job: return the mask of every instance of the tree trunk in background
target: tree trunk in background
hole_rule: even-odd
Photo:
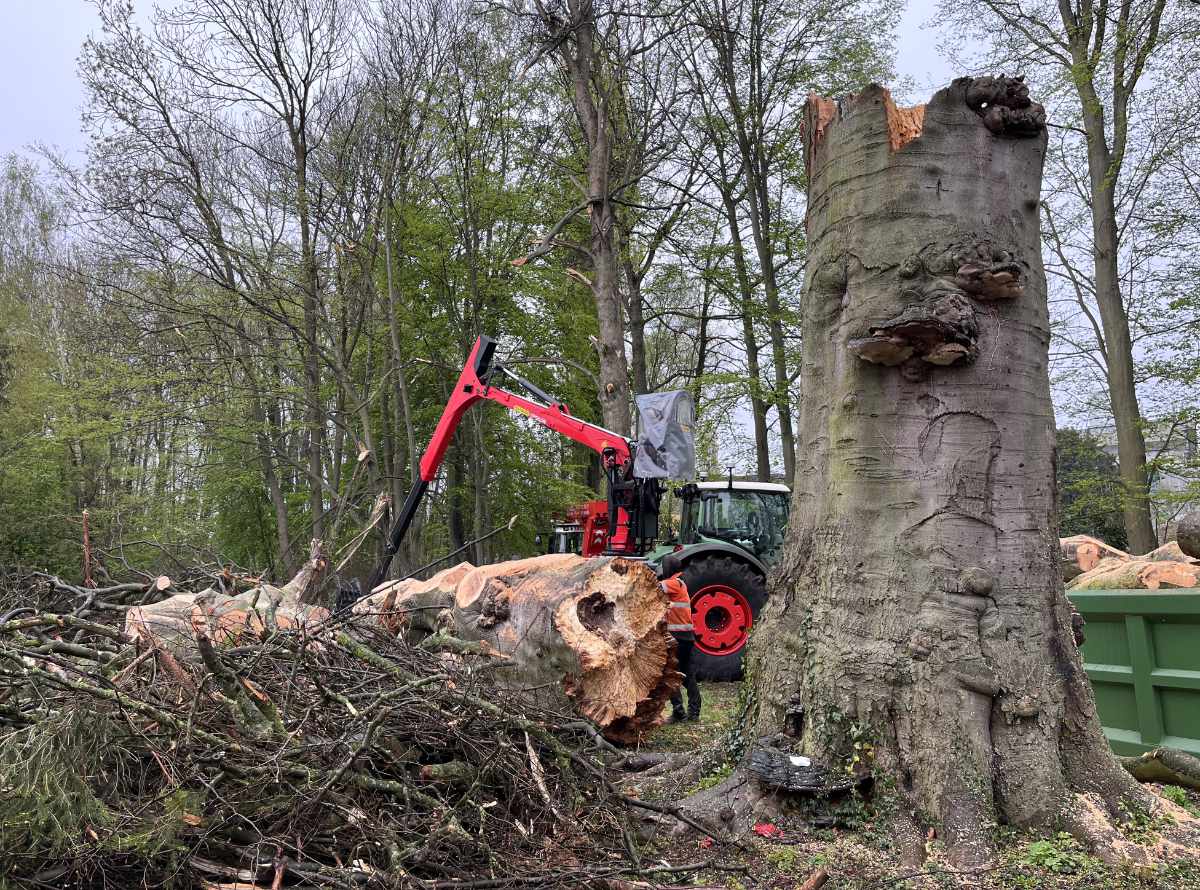
[[[623,270],[628,290],[628,324],[630,335],[632,375],[635,395],[649,393],[648,374],[645,344],[645,323],[641,291],[641,277],[631,258],[627,254],[622,261]]]
[[[1123,510],[1129,550],[1142,555],[1158,545],[1152,522],[1142,418],[1136,390],[1135,369],[1128,315],[1122,293],[1119,264],[1121,236],[1115,200],[1129,136],[1129,105],[1151,54],[1159,47],[1160,27],[1167,0],[1152,0],[1137,9],[1127,0],[1115,12],[1105,15],[1106,6],[1094,15],[1089,4],[1077,10],[1073,3],[1058,3],[1068,57],[1059,55],[1077,92],[1087,146],[1089,195],[1093,240],[1094,289],[1103,332],[1103,352],[1112,414],[1117,435],[1119,473],[1124,487]],[[1110,56],[1106,50],[1105,30],[1110,21],[1116,28]],[[1106,104],[1101,95],[1111,95],[1111,141],[1106,123]],[[1010,7],[1001,14],[1006,17],[1013,15]]]
[[[608,191],[608,166],[610,162],[606,124],[601,123],[597,129],[599,145],[592,147],[588,164],[591,187],[591,235],[590,248],[594,263],[592,285],[599,323],[598,347],[601,390],[599,394],[603,426],[626,437],[632,434],[632,423],[628,366],[625,350],[625,330],[619,286],[615,217]],[[598,113],[601,118],[605,115],[602,110]]]
[[[763,284],[774,381],[771,400],[778,413],[785,479],[788,485],[792,485],[795,468],[795,445],[785,341],[775,259],[771,204],[768,189],[768,167],[761,157],[762,143],[756,143],[755,147],[743,146],[751,170],[758,170],[757,174],[749,177],[749,213]]]
[[[759,349],[754,329],[754,311],[753,290],[747,265],[744,246],[738,225],[736,206],[731,192],[723,191],[722,196],[730,233],[733,259],[739,293],[744,345],[746,356],[753,426],[755,439],[756,477],[758,481],[770,481],[771,474],[766,401],[762,396]]]
[[[887,91],[874,86],[836,103],[813,96],[807,106],[809,268],[803,312],[803,375],[807,385],[799,429],[800,454],[786,551],[749,658],[756,702],[749,739],[785,731],[784,749],[806,754],[842,778],[868,767],[901,797],[895,833],[909,859],[922,857],[927,829],[934,828],[959,866],[988,861],[996,822],[1050,829],[1061,823],[1103,856],[1125,848],[1105,817],[1146,798],[1113,758],[1103,737],[1076,645],[1059,572],[1053,482],[1054,422],[1048,380],[1049,321],[1039,236],[1039,188],[1046,137],[1041,107],[1030,103],[1023,83],[1005,78],[962,78],[917,109],[896,109]]]
[[[595,8],[585,0],[569,0],[570,34],[558,43],[558,53],[567,70],[574,108],[587,151],[587,196],[590,237],[587,245],[592,264],[590,284],[596,306],[599,328],[597,346],[600,374],[600,402],[603,426],[628,437],[632,430],[628,364],[625,351],[625,328],[619,286],[617,223],[609,181],[613,160],[613,130],[609,114],[609,95],[597,84],[608,78],[619,76],[605,66],[599,54]],[[616,87],[608,85],[608,89],[616,93]]]
[[[467,538],[463,499],[463,486],[465,479],[461,449],[452,447],[451,455],[447,465],[446,487],[447,507],[447,523],[450,540],[450,550],[458,550],[466,544]]]
[[[1083,95],[1084,123],[1088,136],[1088,162],[1092,212],[1094,278],[1095,294],[1104,335],[1104,352],[1110,403],[1117,435],[1118,465],[1124,489],[1123,509],[1128,545],[1131,553],[1144,554],[1158,545],[1152,522],[1146,461],[1146,449],[1135,381],[1135,371],[1128,317],[1120,287],[1119,240],[1114,194],[1116,166],[1107,144],[1103,111],[1093,92],[1090,100]]]

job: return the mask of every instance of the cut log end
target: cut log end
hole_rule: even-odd
[[[606,729],[611,739],[632,742],[644,730],[659,724],[666,699],[678,685],[674,642],[665,631],[664,618],[668,600],[653,574],[641,565],[617,558],[590,574],[584,594],[561,602],[555,612],[555,624],[564,642],[578,654],[582,673],[564,680],[564,689],[584,715]]]
[[[517,694],[533,689],[564,702],[595,723],[610,740],[629,744],[660,722],[664,704],[679,683],[673,640],[664,628],[667,599],[653,573],[644,564],[622,559],[589,559],[561,553],[476,567],[464,563],[424,582],[408,581],[379,589],[355,606],[355,612],[414,642],[441,630],[460,640],[484,642],[512,663],[501,670]]]

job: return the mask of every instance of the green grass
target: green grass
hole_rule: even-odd
[[[747,872],[736,875],[713,871],[696,876],[696,885],[733,890],[795,890],[819,867],[829,872],[824,890],[1057,890],[1200,890],[1200,849],[1194,861],[1163,862],[1153,869],[1138,870],[1109,866],[1087,852],[1067,833],[1042,836],[1007,828],[997,831],[998,859],[993,869],[970,879],[954,872],[940,856],[940,840],[932,841],[933,856],[919,869],[903,868],[893,849],[886,809],[880,810],[881,800],[865,801],[856,798],[796,807],[774,822],[785,830],[786,842],[750,836],[743,851],[699,851],[697,859],[715,853],[726,863],[745,864]],[[665,752],[696,752],[720,736],[731,725],[738,711],[738,683],[703,683],[703,706],[700,721],[662,725],[643,742],[643,750]],[[1123,828],[1127,839],[1151,844],[1173,827],[1169,821],[1141,817]],[[1200,793],[1166,785],[1161,791],[1164,797],[1200,817]],[[688,793],[712,787],[729,775],[730,765],[723,765],[702,778]],[[840,816],[838,827],[816,827],[810,817],[817,811]]]
[[[645,750],[668,753],[694,751],[718,736],[730,723],[736,711],[739,683],[701,683],[702,709],[699,720],[673,724],[668,722],[653,732],[643,744]]]

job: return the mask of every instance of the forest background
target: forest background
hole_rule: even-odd
[[[1200,120],[1200,8],[1190,0],[1076,0],[1072,2],[968,0],[912,9],[897,0],[670,0],[643,2],[412,0],[199,0],[164,5],[107,1],[77,8],[90,34],[77,53],[79,143],[6,125],[0,169],[0,564],[33,564],[78,579],[85,513],[102,571],[172,571],[202,561],[289,575],[318,536],[345,553],[373,520],[351,571],[366,571],[382,543],[381,496],[402,502],[453,380],[478,334],[498,335],[507,362],[583,416],[629,434],[633,393],[688,388],[696,396],[701,472],[787,481],[800,448],[793,429],[804,402],[797,320],[804,274],[806,173],[799,140],[806,94],[840,95],[872,81],[895,84],[899,101],[925,101],[930,71],[1024,73],[1052,120],[1043,203],[1044,256],[1051,283],[1061,529],[1139,551],[1168,536],[1173,518],[1200,496],[1196,435],[1200,379]],[[518,517],[513,528],[465,549],[475,563],[532,553],[564,508],[595,495],[599,481],[591,454],[515,415],[483,406],[465,421],[396,569],[406,573]],[[912,47],[914,15],[939,62],[897,73],[898,33]],[[7,73],[5,94],[38,95],[30,45],[4,56],[28,67]],[[10,42],[43,13],[6,6]]]

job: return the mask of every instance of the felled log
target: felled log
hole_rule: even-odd
[[[1171,541],[1143,555],[1142,559],[1155,561],[1193,563],[1200,562],[1184,553],[1178,541]]]
[[[354,611],[411,640],[430,637],[436,630],[457,640],[478,642],[506,658],[508,664],[496,670],[511,692],[543,706],[568,705],[596,724],[610,741],[631,743],[662,720],[663,704],[679,684],[673,642],[665,628],[666,597],[652,572],[642,564],[618,558],[589,559],[561,553],[473,568],[463,564],[424,581],[383,586],[355,606]],[[440,605],[434,622],[428,616]]]
[[[265,584],[232,596],[210,587],[198,593],[180,593],[156,603],[130,609],[126,615],[125,632],[151,646],[165,648],[188,661],[198,661],[201,655],[198,644],[201,639],[218,646],[234,643],[246,632],[259,635],[277,629],[294,629],[306,625],[314,627],[330,616],[328,610],[320,606],[308,604],[315,596],[328,565],[328,558],[320,541],[314,541],[307,561],[294,578],[282,587]]]
[[[401,636],[414,645],[438,631],[437,619],[440,612],[450,606],[458,583],[476,567],[464,561],[425,580],[411,579],[382,583],[371,594],[355,603],[351,613],[376,621],[391,634]]]
[[[1119,758],[1123,767],[1139,781],[1178,785],[1200,790],[1200,759],[1181,751],[1168,748],[1157,748],[1137,756],[1123,757]]]
[[[1067,585],[1070,590],[1143,589],[1150,590],[1200,587],[1200,564],[1168,561],[1158,561],[1144,557],[1124,559],[1104,559],[1092,570],[1076,577]]]
[[[1063,576],[1063,581],[1069,581],[1081,574],[1095,569],[1101,560],[1106,558],[1129,559],[1130,555],[1097,539],[1086,535],[1075,535],[1060,539]]]
[[[1195,558],[1200,558],[1200,512],[1193,512],[1184,515],[1177,524],[1177,541],[1183,553],[1188,556]]]

